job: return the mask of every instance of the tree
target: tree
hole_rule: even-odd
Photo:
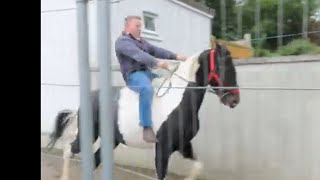
[[[225,10],[226,17],[225,15],[226,27],[226,34],[225,39],[230,40],[231,40],[236,37],[236,32],[237,30],[235,25],[236,21],[235,2],[234,0],[225,0]],[[206,0],[205,2],[206,6],[207,6],[215,10],[215,16],[213,20],[212,27],[212,34],[218,38],[222,38],[222,26],[223,22],[221,20],[221,11],[222,13],[221,6],[221,0]]]
[[[283,0],[283,34],[285,35],[294,34],[298,34],[302,32],[303,5],[301,0]],[[277,36],[277,14],[278,0],[261,0],[261,20],[260,24],[261,30],[261,34],[267,37]],[[256,0],[247,0],[243,10],[243,17],[245,22],[243,31],[249,33],[254,33],[255,24],[254,19],[255,8]],[[277,38],[272,38],[268,39],[262,44],[264,48],[270,49],[274,49],[277,45]],[[309,13],[308,17],[315,13],[317,0],[309,0]],[[301,38],[301,35],[292,36],[284,37],[283,39],[284,45],[296,38]]]
[[[283,35],[298,34],[302,32],[303,5],[302,0],[283,0]],[[260,0],[261,8],[260,31],[261,37],[268,37],[277,36],[277,16],[278,0]],[[246,0],[243,8],[242,33],[249,33],[253,35],[254,38],[255,22],[255,12],[256,0]],[[227,33],[229,36],[236,37],[237,21],[236,10],[236,6],[235,0],[225,0],[226,7],[226,11]],[[214,19],[212,25],[212,32],[216,37],[221,38],[221,17],[220,0],[206,0],[206,5],[216,11]],[[271,49],[275,49],[277,46],[277,38],[266,38],[262,43],[263,48]],[[309,0],[309,8],[308,17],[312,16],[319,7],[319,0]],[[297,35],[293,36],[283,37],[283,43],[286,44],[294,39],[301,38],[301,35]],[[253,41],[253,45],[257,45],[257,41]],[[227,40],[231,40],[234,38],[228,37]]]

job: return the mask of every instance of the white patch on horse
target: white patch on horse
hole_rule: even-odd
[[[127,87],[120,90],[119,104],[118,115],[118,120],[119,130],[128,146],[140,148],[153,148],[155,144],[147,143],[143,140],[143,130],[140,125],[139,114],[139,95]],[[152,116],[153,128],[156,134],[163,122],[167,120],[168,115],[179,105],[182,99],[185,88],[189,83],[177,76],[173,75],[171,79],[172,87],[180,87],[178,88],[171,88],[165,95],[161,97],[157,97],[155,92],[153,97],[152,110]],[[198,59],[200,53],[197,54],[189,58],[184,62],[181,62],[176,72],[178,75],[183,77],[189,81],[195,81],[195,71],[199,68]],[[153,82],[153,85],[157,86],[160,84]],[[160,82],[163,80],[161,78]]]
[[[78,126],[77,117],[78,119],[77,111],[73,110],[69,115],[64,118],[65,120],[70,119],[67,126],[66,127],[62,136],[63,141],[66,141],[71,142],[75,140],[78,132]]]

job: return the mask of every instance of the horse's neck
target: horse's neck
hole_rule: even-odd
[[[188,95],[189,95],[191,99],[192,97],[191,105],[195,108],[193,109],[197,114],[202,104],[206,91],[206,89],[192,88],[194,87],[198,87],[200,86],[196,83],[198,82],[189,82],[187,92],[188,90]]]
[[[196,87],[202,86],[196,82],[196,72],[197,72],[199,68],[198,59],[198,55],[194,55],[186,60],[186,61],[181,63],[177,71],[176,72],[179,76],[183,77],[185,80],[182,80],[178,78],[179,80],[176,81],[178,86],[178,82],[181,82],[187,80],[188,81],[186,87],[187,85],[185,95],[187,95],[190,99],[189,103],[191,103],[190,106],[193,106],[192,111],[197,114],[199,110],[203,101],[206,90],[207,89],[200,89]]]
[[[196,72],[198,71],[200,64],[199,66],[198,60],[199,54],[197,54],[193,56],[189,58],[184,62],[182,63],[180,67],[177,71],[178,74],[182,76],[186,79],[188,80],[187,90],[186,90],[191,99],[193,100],[189,101],[193,104],[190,104],[195,108],[192,110],[196,111],[197,114],[199,110],[203,101],[206,91],[206,89],[200,89],[195,87],[203,86],[196,82]]]
[[[197,69],[198,71],[199,65],[197,60],[198,58],[198,54],[189,58],[184,62],[182,62],[179,66],[179,67],[176,72],[178,75],[182,77],[186,80],[190,82],[196,82],[196,80],[195,76]]]

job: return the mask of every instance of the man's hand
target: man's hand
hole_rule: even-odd
[[[157,67],[159,68],[168,69],[169,64],[166,62],[162,60],[159,60],[158,58]]]
[[[188,58],[187,57],[183,55],[179,54],[177,54],[176,57],[177,60],[184,61]]]

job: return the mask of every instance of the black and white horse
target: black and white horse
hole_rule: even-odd
[[[142,127],[139,126],[139,100],[138,95],[127,87],[121,88],[113,88],[113,114],[111,116],[114,121],[114,149],[121,143],[131,147],[144,148],[155,148],[155,166],[158,179],[163,180],[167,174],[168,162],[171,154],[177,151],[185,158],[194,162],[194,165],[187,179],[195,179],[200,172],[203,166],[201,162],[197,161],[196,152],[194,152],[191,140],[196,136],[199,129],[199,118],[198,113],[204,98],[207,89],[196,88],[209,86],[211,92],[215,93],[223,104],[233,109],[240,101],[235,67],[234,67],[230,53],[227,48],[218,44],[214,50],[206,50],[189,58],[184,62],[180,63],[179,67],[176,71],[177,76],[171,76],[171,82],[173,87],[162,97],[154,96],[152,107],[152,112],[153,128],[159,141],[155,144],[145,143],[142,137]],[[53,146],[58,139],[61,139],[64,144],[64,164],[61,179],[68,180],[69,164],[69,159],[72,155],[80,152],[79,129],[79,111],[64,110],[59,112],[56,118],[54,131],[52,132],[50,145]],[[94,143],[99,135],[99,90],[92,92],[92,99],[94,131]],[[94,154],[96,168],[100,163],[100,147]],[[234,89],[228,88],[213,88],[216,87],[235,87]]]

